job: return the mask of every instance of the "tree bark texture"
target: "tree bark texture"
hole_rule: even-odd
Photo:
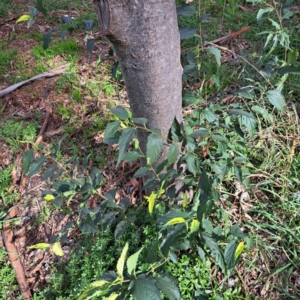
[[[118,57],[126,86],[133,117],[144,117],[148,119],[148,128],[157,128],[161,130],[163,136],[167,138],[168,132],[175,117],[181,124],[182,120],[182,68],[180,62],[180,38],[178,29],[175,0],[93,0],[101,32],[112,42]],[[147,136],[146,132],[138,131],[138,137],[142,151],[145,153]]]

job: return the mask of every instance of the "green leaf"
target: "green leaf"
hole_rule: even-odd
[[[168,165],[171,165],[175,163],[175,162],[178,158],[180,153],[179,148],[177,145],[171,144],[168,151],[167,157],[168,161]]]
[[[16,22],[17,23],[25,21],[27,21],[32,17],[29,15],[23,15],[19,17]]]
[[[43,49],[46,50],[49,46],[52,40],[51,35],[53,30],[52,29],[48,31],[49,32],[44,33],[42,37],[43,45]]]
[[[181,41],[182,39],[186,39],[194,37],[197,33],[197,31],[195,27],[185,27],[181,29],[180,30],[180,37]]]
[[[139,124],[144,125],[149,121],[145,118],[133,118],[131,119],[134,124]]]
[[[199,137],[204,137],[209,136],[209,133],[207,129],[205,128],[201,128],[197,130],[192,132],[192,133],[187,136],[194,138]]]
[[[33,149],[29,149],[25,154],[23,158],[23,164],[22,171],[24,175],[26,175],[29,169],[30,165],[32,162],[34,158],[33,153],[34,150]]]
[[[30,165],[28,173],[28,177],[30,177],[37,173],[45,161],[47,157],[45,156],[41,156],[38,160]]]
[[[201,114],[207,121],[211,123],[216,121],[217,119],[217,117],[215,113],[211,110],[209,108],[205,108],[201,113]]]
[[[83,24],[84,23],[85,30],[90,31],[92,30],[94,24],[94,20],[84,20]]]
[[[119,156],[118,158],[117,165],[119,164],[125,155],[125,154],[132,139],[136,137],[136,129],[132,127],[128,127],[130,128],[126,128],[122,133],[119,140]]]
[[[172,276],[168,274],[163,274],[156,277],[155,276],[156,284],[161,292],[162,291],[165,294],[169,300],[180,300],[181,298],[180,292],[178,287],[178,283],[175,277]]]
[[[118,277],[123,277],[124,266],[127,253],[129,245],[127,244],[129,243],[126,243],[122,251],[120,258],[118,259],[117,266],[117,274],[120,276]]]
[[[159,158],[162,152],[163,146],[163,141],[162,137],[156,134],[152,133],[148,136],[147,141],[146,149],[147,153],[147,159],[149,159],[149,163],[152,164]]]
[[[85,220],[81,221],[81,222],[79,226],[80,230],[83,232],[89,233],[93,233],[100,232],[98,228],[94,223],[90,215],[88,214]]]
[[[186,220],[184,218],[180,217],[176,217],[168,221],[165,225],[166,226],[168,226],[182,223],[186,223]]]
[[[202,170],[204,171],[202,172],[200,177],[199,186],[203,192],[204,191],[207,195],[211,192],[212,188],[212,181],[214,181],[210,178],[208,176],[206,172],[206,170]]]
[[[57,164],[52,164],[44,173],[42,177],[42,180],[45,181],[50,177],[52,176],[55,171],[57,167]]]
[[[237,94],[241,97],[246,98],[244,99],[249,99],[251,100],[255,98],[255,94],[252,87],[244,87],[235,91],[234,92],[233,94]]]
[[[51,245],[47,243],[39,243],[37,244],[26,247],[29,249],[45,249],[49,247]]]
[[[274,8],[268,7],[266,8],[264,8],[259,10],[257,15],[257,19],[258,23],[259,23],[265,19],[266,19],[270,12],[271,12],[275,9]]]
[[[86,43],[86,46],[90,54],[94,53],[93,52],[94,45],[95,43],[95,39],[88,39]]]
[[[279,110],[283,111],[286,105],[285,100],[283,96],[279,91],[275,90],[268,90],[266,93],[267,96],[269,101],[271,102],[271,104]]]
[[[161,250],[164,255],[167,255],[168,251],[169,251],[171,246],[174,246],[181,237],[186,231],[186,225],[184,224],[179,224],[175,225],[173,230],[169,233],[167,235],[163,240],[161,244]]]
[[[235,157],[234,160],[235,163],[241,163],[246,161],[248,159],[244,157]]]
[[[79,300],[88,300],[93,298],[96,296],[103,296],[106,294],[108,287],[108,282],[104,280],[99,280],[89,285],[89,287],[84,290],[80,295],[78,299]]]
[[[44,16],[45,17],[47,17],[47,11],[43,6],[43,0],[37,0],[36,2],[36,6],[37,10],[41,12]]]
[[[227,245],[225,249],[224,256],[227,267],[227,269],[232,269],[235,265],[235,254],[237,246],[237,244],[234,240]]]
[[[212,135],[212,139],[216,141],[222,142],[226,142],[227,140],[224,136],[219,133],[216,133]]]
[[[235,255],[234,253],[235,260],[237,260],[243,251],[244,249],[244,243],[242,240],[238,245],[235,251]]]
[[[185,154],[183,158],[184,158],[187,164],[187,168],[189,172],[191,172],[195,177],[198,170],[197,163],[197,161],[196,156],[191,153],[190,154],[189,152]]]
[[[129,117],[129,115],[126,109],[120,106],[118,106],[116,107],[111,109],[111,112],[120,119],[123,120],[127,120]]]
[[[120,236],[124,233],[127,227],[127,225],[126,221],[121,221],[121,223],[120,221],[116,227],[114,234],[115,239],[118,240]]]
[[[178,121],[175,116],[168,134],[168,138],[172,141],[177,142],[181,142],[183,138],[181,127],[180,123]]]
[[[54,182],[53,184],[53,188],[57,191],[61,193],[64,193],[65,192],[74,190],[74,184],[71,182],[67,180],[60,180],[62,181]]]
[[[163,298],[158,289],[155,283],[155,282],[151,277],[147,276],[141,276],[134,280],[133,292],[132,293],[134,297],[135,300],[162,300]]]
[[[128,258],[126,264],[127,262],[127,268],[129,275],[131,275],[135,274],[135,271],[138,259],[139,256],[144,247],[142,247],[142,248]]]
[[[104,136],[104,140],[110,139],[110,138],[114,137],[115,134],[118,129],[119,129],[120,125],[120,121],[118,120],[113,122],[112,122],[107,125],[105,129]]]
[[[81,187],[80,192],[82,193],[86,193],[90,191],[94,191],[94,188],[92,184],[91,186],[91,184],[87,182]]]
[[[135,161],[141,157],[141,154],[136,151],[132,150],[134,151],[127,152],[124,157],[124,159],[126,162],[130,162]]]
[[[112,224],[115,219],[116,213],[115,211],[110,211],[108,212],[104,215],[102,221],[104,231],[105,230]]]
[[[173,210],[171,211],[170,211],[164,215],[158,218],[156,222],[158,224],[164,224],[168,222],[169,221],[174,218],[181,217],[186,219],[188,218],[188,214],[187,212],[183,212],[179,210]]]
[[[140,168],[134,173],[133,178],[143,177],[144,176],[149,172],[149,168],[147,167],[143,167],[141,168]]]
[[[242,231],[238,225],[233,225],[231,228],[231,232],[234,236],[239,238],[243,238],[247,237],[247,234],[246,234]]]
[[[231,116],[232,115],[240,116],[244,116],[249,117],[255,119],[255,118],[252,114],[240,109],[232,109],[227,113]]]
[[[194,93],[185,93],[183,97],[183,107],[185,107],[193,104],[196,105],[200,103],[200,97],[198,96]]]
[[[218,49],[212,46],[208,46],[210,47],[207,47],[207,51],[211,53],[211,54],[215,56],[216,61],[219,67],[221,64],[221,51]]]
[[[177,8],[177,15],[180,16],[180,15],[184,16],[188,16],[192,15],[197,12],[197,10],[195,6],[188,4],[184,5],[183,5]]]
[[[155,262],[156,262],[158,254],[158,249],[159,241],[160,240],[156,239],[148,246],[148,250],[146,260],[147,263],[151,264]]]
[[[59,196],[57,197],[52,201],[51,202],[56,208],[60,208],[62,206],[63,202],[63,198]]]

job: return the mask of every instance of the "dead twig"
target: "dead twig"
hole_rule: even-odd
[[[50,113],[48,110],[46,113],[46,117],[45,119],[42,127],[35,142],[35,146],[36,145],[40,144],[43,139],[43,135],[48,124],[49,119],[50,115]]]
[[[0,91],[0,97],[2,97],[10,93],[18,88],[35,80],[37,80],[43,78],[47,78],[55,76],[60,74],[67,73],[74,73],[72,72],[66,72],[66,67],[69,65],[64,65],[57,68],[41,74],[35,76],[29,79],[18,83],[11,86]]]
[[[220,44],[220,45],[225,43],[235,38],[239,35],[247,31],[252,27],[250,26],[246,26],[238,31],[233,33],[229,35],[224,36],[222,37],[209,42],[206,42],[204,45],[204,47],[206,47],[212,44]]]
[[[3,225],[3,238],[6,249],[8,253],[8,256],[12,266],[16,273],[16,278],[20,288],[25,300],[27,300],[31,299],[32,294],[25,277],[25,274],[23,265],[20,259],[16,248],[13,241],[13,233],[9,222],[4,222]],[[17,207],[13,207],[10,211],[6,218],[6,219],[10,219],[14,218],[17,214]]]

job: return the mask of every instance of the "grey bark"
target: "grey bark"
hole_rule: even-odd
[[[112,42],[118,57],[126,86],[133,117],[144,117],[148,119],[147,127],[160,129],[163,136],[167,137],[169,129],[175,116],[180,124],[182,120],[182,68],[180,62],[180,41],[177,20],[175,0],[93,0],[101,32]],[[138,131],[138,137],[142,151],[146,154],[146,142],[147,136],[146,132]]]

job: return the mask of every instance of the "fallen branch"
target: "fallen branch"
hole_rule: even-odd
[[[64,65],[57,68],[41,74],[35,76],[29,79],[18,83],[11,86],[0,91],[0,97],[2,97],[10,93],[18,88],[35,80],[37,80],[43,78],[47,78],[55,76],[60,74],[67,73],[74,73],[72,72],[66,72],[66,67],[69,65]]]
[[[20,259],[16,248],[14,244],[13,237],[13,231],[12,233],[10,222],[4,222],[3,225],[3,238],[6,249],[12,266],[16,273],[16,278],[19,285],[21,291],[25,300],[27,300],[31,299],[32,294],[25,277],[25,274],[23,265]],[[10,211],[6,218],[6,219],[10,219],[14,218],[17,214],[16,209],[17,211],[17,207],[13,207]]]
[[[252,27],[250,26],[246,26],[238,31],[226,36],[224,36],[222,37],[206,43],[205,42],[204,47],[205,47],[211,44],[220,44],[220,45],[231,40],[235,38],[239,35],[247,31]]]

